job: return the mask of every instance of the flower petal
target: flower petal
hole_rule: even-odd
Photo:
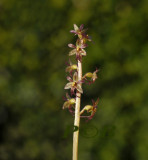
[[[93,108],[94,107],[90,105],[86,105],[84,108],[84,110],[88,111],[86,112],[91,112]]]
[[[82,24],[81,23],[80,30],[83,30],[84,26],[84,24]]]
[[[71,98],[68,93],[66,93],[66,97],[68,100],[71,99]]]
[[[85,33],[88,29],[87,27],[85,30],[84,28],[81,32],[83,35],[83,37],[87,35]]]
[[[75,23],[74,25],[74,30],[77,32],[79,29],[77,25]]]
[[[70,73],[74,70],[77,70],[77,65],[72,65],[67,67],[66,67],[65,71]],[[71,76],[70,79],[68,75],[67,80],[68,80],[72,82]]]
[[[84,77],[92,78],[93,74],[94,73],[89,72],[85,74]]]
[[[99,102],[99,98],[98,98],[95,103],[95,107]]]
[[[62,108],[64,109],[69,107],[69,104],[67,100],[65,103],[64,103]]]
[[[85,50],[82,52],[81,53],[82,56],[86,56],[86,52]],[[83,49],[82,48],[82,50],[83,50]]]
[[[76,71],[73,76],[73,81],[78,81],[78,76]]]
[[[69,103],[72,104],[70,105],[75,104],[76,100],[73,98],[72,97],[69,101]]]
[[[65,71],[68,72],[72,71],[71,70],[71,66],[67,66],[69,67],[66,67]]]
[[[76,46],[72,44],[68,44],[69,47],[72,48],[76,48]]]
[[[67,76],[67,80],[71,82],[73,82],[72,78],[69,76]]]
[[[75,104],[75,100],[76,99],[72,98],[70,99],[64,103],[62,108],[64,108],[62,109],[68,108],[72,105]]]
[[[69,56],[73,56],[72,55],[76,54],[76,49],[73,49],[73,50],[69,52]]]
[[[86,44],[83,44],[82,43],[81,48],[85,48],[89,45]]]
[[[70,30],[71,34],[72,33],[78,34],[77,33],[75,30]]]
[[[72,87],[71,90],[71,96],[74,95],[75,95],[75,87]]]
[[[65,89],[70,89],[72,86],[73,82],[70,82],[66,84],[64,88]]]
[[[83,93],[83,91],[80,84],[78,84],[76,88],[80,93]]]
[[[92,98],[93,107],[96,108],[99,102],[99,97],[96,101],[96,103]]]
[[[82,80],[77,81],[77,84],[84,83],[86,81],[82,79]]]

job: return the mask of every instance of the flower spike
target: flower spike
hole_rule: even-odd
[[[69,56],[75,56],[76,62],[78,63],[72,64],[72,62],[70,60],[69,63],[65,70],[65,71],[69,73],[69,75],[67,77],[68,82],[65,86],[64,89],[70,89],[70,93],[75,97],[73,98],[71,98],[66,92],[66,96],[65,101],[63,105],[63,109],[68,108],[69,112],[74,116],[74,126],[78,128],[79,130],[80,122],[80,117],[88,119],[86,120],[88,121],[92,119],[96,112],[98,103],[99,101],[99,97],[96,101],[92,100],[92,105],[87,105],[83,108],[82,108],[80,112],[80,108],[81,97],[83,93],[82,84],[83,83],[88,82],[89,84],[94,83],[97,78],[97,75],[98,69],[92,73],[90,72],[86,73],[83,77],[82,70],[82,60],[83,56],[86,56],[86,53],[85,48],[88,46],[86,42],[91,41],[92,41],[91,37],[86,33],[87,29],[84,29],[84,25],[82,23],[79,28],[75,23],[74,25],[74,29],[69,32],[74,33],[75,36],[77,36],[77,39],[75,44],[69,43],[68,45],[71,49],[70,53],[69,51]],[[76,160],[78,156],[77,157],[78,145],[78,139],[79,131],[78,133],[76,129],[73,134],[74,134],[73,139],[73,160]]]

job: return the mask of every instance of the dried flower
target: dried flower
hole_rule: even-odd
[[[67,78],[67,80],[71,82],[69,82],[65,85],[64,89],[71,89],[71,95],[75,94],[74,91],[76,90],[80,92],[81,93],[83,93],[83,91],[81,87],[80,83],[83,83],[83,81],[81,80],[78,81],[78,76],[76,71],[73,76],[73,81],[69,75]]]

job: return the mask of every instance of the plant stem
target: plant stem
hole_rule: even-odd
[[[78,128],[78,130],[74,132],[73,133],[73,160],[78,160],[78,144],[79,134],[80,118],[80,106],[81,98],[81,94],[77,91],[76,95],[76,99],[75,112],[74,126],[77,126]],[[81,80],[82,78],[82,61],[81,63],[78,59],[78,80]]]

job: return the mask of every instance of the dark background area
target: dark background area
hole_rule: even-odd
[[[147,160],[148,156],[147,152],[148,146],[148,89],[148,36],[147,32],[148,26],[148,0],[42,0],[1,0],[0,3],[0,160],[69,160],[72,156],[72,134],[73,118],[67,110],[62,110],[62,106],[64,102],[61,97],[65,95],[64,86],[66,83],[65,62],[68,61],[68,53],[70,50],[67,45],[75,42],[75,37],[69,32],[73,27],[74,22],[78,25],[84,24],[86,28],[89,28],[88,32],[92,37],[94,43],[89,43],[87,50],[87,56],[83,58],[83,73],[94,71],[96,67],[100,69],[96,82],[90,86],[83,85],[84,93],[82,97],[82,105],[91,104],[91,99],[96,100],[98,96],[100,99],[97,112],[94,118],[89,122],[81,121],[79,145],[79,160]]]

